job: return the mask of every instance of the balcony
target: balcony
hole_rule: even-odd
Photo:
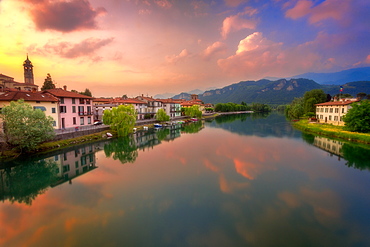
[[[81,116],[90,116],[94,114],[91,112],[78,112],[78,115]]]

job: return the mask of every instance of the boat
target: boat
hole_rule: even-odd
[[[194,122],[198,121],[198,119],[196,118],[191,118],[190,120]]]
[[[112,137],[113,135],[111,133],[107,132],[106,135],[108,137]]]
[[[163,127],[162,126],[162,124],[156,123],[155,122],[154,127],[159,128]]]

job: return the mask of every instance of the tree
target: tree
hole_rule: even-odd
[[[164,109],[159,109],[157,112],[155,117],[157,121],[162,122],[168,121],[170,120],[170,116],[167,115]]]
[[[136,112],[133,105],[119,105],[118,107],[114,107],[110,110],[105,110],[103,116],[103,123],[107,125],[110,125],[111,129],[117,132],[118,136],[126,136],[133,131],[133,127],[135,126],[136,120]]]
[[[92,97],[92,93],[91,92],[87,87],[84,92],[80,92],[80,94],[85,95],[91,97]]]
[[[304,114],[303,99],[302,97],[300,98],[295,98],[292,102],[291,104],[286,107],[285,114],[288,118],[293,119],[297,119],[303,116]]]
[[[184,113],[186,116],[200,118],[202,117],[202,111],[199,110],[199,106],[197,105],[192,105],[194,106],[184,108]]]
[[[326,102],[327,98],[327,96],[322,89],[313,89],[313,90],[306,92],[303,97],[304,105],[304,113],[306,114],[313,113],[315,116],[315,104]]]
[[[351,107],[343,118],[343,120],[345,123],[345,129],[351,131],[356,132],[360,132],[365,133],[370,132],[370,101],[366,100],[364,100],[360,102],[351,103]]]
[[[31,105],[25,103],[23,99],[16,101],[12,101],[9,106],[7,106],[2,109],[2,113],[0,117],[3,119],[4,125],[4,130],[6,141],[11,145],[15,146],[21,150],[30,151],[34,150],[37,146],[40,143],[53,138],[55,134],[53,127],[53,118],[45,115],[43,111],[39,109],[33,109]]]
[[[55,84],[53,82],[50,74],[48,72],[46,79],[45,77],[44,83],[41,89],[42,91],[45,90],[49,89],[53,89],[55,88]]]

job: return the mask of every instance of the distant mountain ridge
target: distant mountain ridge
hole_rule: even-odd
[[[304,93],[313,89],[323,89],[325,93],[333,95],[340,93],[340,84],[344,88],[343,93],[348,93],[355,97],[360,92],[370,94],[370,67],[359,68],[346,70],[334,73],[308,73],[296,76],[289,79],[279,79],[275,80],[270,76],[271,80],[265,79],[254,81],[243,81],[218,89],[208,90],[198,95],[199,98],[206,103],[225,103],[229,102],[240,103],[243,101],[248,104],[253,103],[261,103],[277,105],[288,104],[296,97],[302,97]],[[186,93],[182,93],[172,97],[176,99],[191,99],[190,94]],[[318,80],[323,83],[317,83],[313,78]]]
[[[313,89],[322,89],[326,94],[334,95],[340,93],[340,86],[336,85],[321,85],[312,80],[300,78],[301,79],[282,79],[275,81],[265,80],[267,79],[256,81],[244,81],[224,87],[224,88],[206,91],[198,96],[203,102],[216,104],[217,103],[224,103],[231,102],[240,104],[243,101],[248,104],[255,103],[261,103],[275,105],[289,104],[294,98],[301,97],[305,94],[304,93]],[[359,81],[357,82],[352,82],[343,84],[343,93],[348,93],[355,97],[358,93],[363,92],[370,95],[370,81]],[[182,93],[176,96],[177,98],[190,99],[190,94]]]
[[[302,74],[292,77],[293,78],[305,78],[313,80],[320,84],[335,85],[339,85],[344,84],[348,82],[359,81],[370,81],[370,67],[363,67],[361,68],[355,68],[332,73],[306,73]]]

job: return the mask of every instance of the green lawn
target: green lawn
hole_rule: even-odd
[[[293,123],[293,126],[303,131],[308,132],[315,133],[324,136],[337,138],[347,140],[352,142],[356,142],[361,143],[370,144],[370,133],[363,133],[353,132],[347,131],[343,129],[343,126],[337,126],[329,124],[327,124],[309,123],[308,120],[301,120]]]

